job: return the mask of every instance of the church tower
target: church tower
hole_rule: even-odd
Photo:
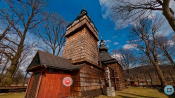
[[[66,41],[63,53],[63,57],[70,60],[73,65],[74,66],[78,66],[81,68],[76,72],[78,73],[73,73],[72,76],[74,82],[71,88],[71,96],[87,97],[88,96],[97,96],[105,93],[106,85],[105,69],[108,65],[111,70],[112,70],[111,73],[111,83],[113,87],[119,88],[120,85],[115,85],[121,83],[119,76],[120,72],[116,74],[113,77],[115,70],[120,70],[120,66],[119,68],[116,60],[115,60],[108,54],[107,49],[104,45],[105,44],[101,44],[99,48],[98,45],[98,33],[96,28],[84,9],[81,12],[71,24],[67,26],[65,37],[66,37]]]
[[[66,41],[63,53],[63,57],[64,57],[71,60],[73,64],[74,63],[87,62],[91,63],[95,65],[98,65],[98,44],[97,46],[98,39],[98,35],[97,30],[94,25],[90,18],[87,15],[87,14],[86,10],[82,10],[79,16],[77,16],[75,20],[69,25],[68,26],[66,32]]]
[[[68,26],[66,32],[66,41],[63,53],[63,57],[70,60],[73,65],[74,63],[74,66],[81,66],[80,70],[72,76],[74,83],[71,89],[71,92],[72,96],[77,96],[81,97],[90,96],[96,96],[102,94],[102,90],[101,89],[103,88],[101,83],[103,76],[103,71],[101,67],[99,65],[101,64],[98,64],[99,60],[99,51],[97,41],[98,43],[98,34],[96,29],[93,23],[89,17],[88,16],[86,11],[84,10],[82,10],[79,16],[69,25]]]

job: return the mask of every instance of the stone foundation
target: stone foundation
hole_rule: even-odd
[[[115,96],[116,94],[115,95],[115,91],[114,87],[107,87],[106,93],[107,91],[107,96]]]

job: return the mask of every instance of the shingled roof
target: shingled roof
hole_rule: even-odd
[[[83,28],[87,28],[90,32],[95,38],[96,39],[98,40],[98,33],[97,29],[94,24],[90,17],[87,15],[87,11],[83,9],[82,11],[81,9],[81,13],[76,17],[74,21],[67,26],[65,37],[67,37],[73,34],[75,34],[76,31],[77,33],[77,31],[82,29]]]
[[[50,68],[62,70],[69,70],[67,71],[75,70],[80,68],[80,66],[71,64],[72,63],[68,62],[70,61],[62,57],[52,55],[52,54],[46,52],[40,51],[38,51],[33,59],[31,63],[27,69],[27,71],[32,71],[34,69],[39,67],[40,69],[41,67]]]
[[[80,13],[74,20],[74,21],[67,25],[67,27],[68,27],[73,24],[73,22],[78,20],[84,16],[85,14],[87,16],[90,21],[94,24],[93,20],[92,22],[92,20],[88,15],[87,11],[84,9],[82,9]],[[98,30],[95,25],[94,26],[97,31],[98,31]]]
[[[118,61],[114,58],[112,58],[110,54],[109,55],[108,50],[106,46],[104,41],[102,40],[101,40],[99,48],[99,52],[100,60],[103,64],[118,63]]]

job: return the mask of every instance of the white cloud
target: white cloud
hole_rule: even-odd
[[[108,18],[114,22],[115,24],[115,29],[121,28],[125,28],[126,27],[130,24],[133,25],[134,23],[134,21],[131,22],[125,21],[119,18],[115,19],[112,19],[112,6],[117,2],[115,1],[117,0],[99,0],[100,5],[102,10],[102,14],[103,18],[106,18],[104,19]],[[160,30],[159,34],[165,36],[170,36],[168,35],[172,34],[172,29],[168,22],[166,20],[165,22],[165,26],[164,28]],[[160,16],[164,18],[165,20],[165,17],[163,16],[161,11],[153,11],[152,14],[150,14],[148,18],[153,18],[157,16]],[[173,0],[171,0],[170,5],[170,6],[173,10],[174,11],[175,11],[175,7],[174,4],[175,6],[175,1]],[[126,0],[122,0],[125,1],[127,1],[133,3],[133,4],[137,4],[140,3],[140,0],[128,0],[130,1]],[[145,2],[147,2],[147,0],[143,0],[142,3]],[[118,3],[120,4],[120,0],[119,2],[116,3]],[[175,14],[174,15],[175,17]]]
[[[125,44],[123,47],[123,49],[127,50],[131,49],[135,49],[137,45],[138,44]]]
[[[120,43],[118,42],[114,42],[114,45],[118,45]]]
[[[168,43],[168,45],[173,46],[175,45],[175,42],[173,40],[169,40]]]
[[[131,40],[125,42],[130,43],[138,42],[141,40],[139,39],[135,39],[137,40]]]
[[[105,40],[105,43],[109,43],[113,41],[110,40]]]
[[[113,1],[115,0],[99,0],[100,6],[101,4],[102,12],[102,17],[106,19],[107,18],[109,17],[111,12],[111,8],[113,4]]]
[[[116,53],[112,55],[112,57],[120,61],[122,59],[122,55],[120,53]]]

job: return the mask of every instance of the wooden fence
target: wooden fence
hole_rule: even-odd
[[[14,92],[25,92],[27,87],[28,86],[0,86],[0,93]]]

